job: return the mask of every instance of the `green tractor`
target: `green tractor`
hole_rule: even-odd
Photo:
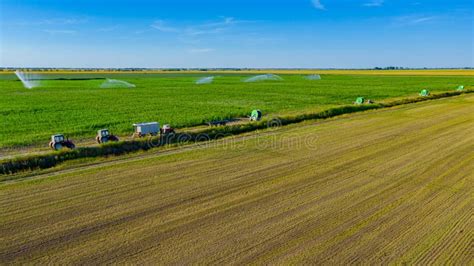
[[[260,110],[256,109],[257,110],[253,110],[250,117],[250,121],[260,121],[262,117],[262,112]]]
[[[420,96],[425,97],[429,96],[430,95],[430,91],[426,89],[424,89],[420,92]]]
[[[365,98],[363,97],[358,97],[355,102],[355,104],[360,105],[364,104],[365,100]]]
[[[457,90],[458,91],[464,91],[464,86],[462,85],[458,87]]]

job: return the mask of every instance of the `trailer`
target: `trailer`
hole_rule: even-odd
[[[148,135],[153,136],[157,136],[160,132],[160,124],[157,122],[149,122],[147,123],[143,123],[133,124],[134,128],[134,132],[133,137],[143,137]]]

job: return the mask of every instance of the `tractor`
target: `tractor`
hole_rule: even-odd
[[[169,124],[165,124],[160,130],[160,134],[164,135],[168,135],[175,134],[175,132],[174,128],[172,128]]]
[[[250,117],[250,121],[260,121],[262,117],[262,112],[260,110],[256,109],[257,110],[253,110]]]
[[[111,135],[108,129],[100,129],[102,130],[98,130],[96,138],[97,143],[101,144],[106,143],[110,141],[115,142],[119,141],[118,137],[114,135]]]
[[[55,150],[60,150],[64,148],[65,147],[70,149],[74,149],[75,147],[74,143],[70,140],[65,138],[63,134],[56,134],[58,135],[53,135],[51,136],[51,140],[49,144],[50,148],[54,149]]]

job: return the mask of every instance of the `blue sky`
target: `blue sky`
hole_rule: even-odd
[[[41,0],[0,0],[0,66],[31,67],[232,67],[343,68],[366,68],[378,66],[434,67],[473,67],[473,47],[474,43],[473,0],[273,0],[213,0],[191,1],[179,0],[131,1]]]

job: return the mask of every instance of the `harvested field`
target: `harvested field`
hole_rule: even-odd
[[[474,95],[458,97],[409,105],[391,109],[358,114],[319,123],[304,123],[254,135],[214,142],[208,148],[191,150],[121,164],[77,170],[73,172],[0,186],[0,263],[71,263],[75,264],[120,263],[252,263],[433,263],[470,264],[473,260],[474,159]]]

